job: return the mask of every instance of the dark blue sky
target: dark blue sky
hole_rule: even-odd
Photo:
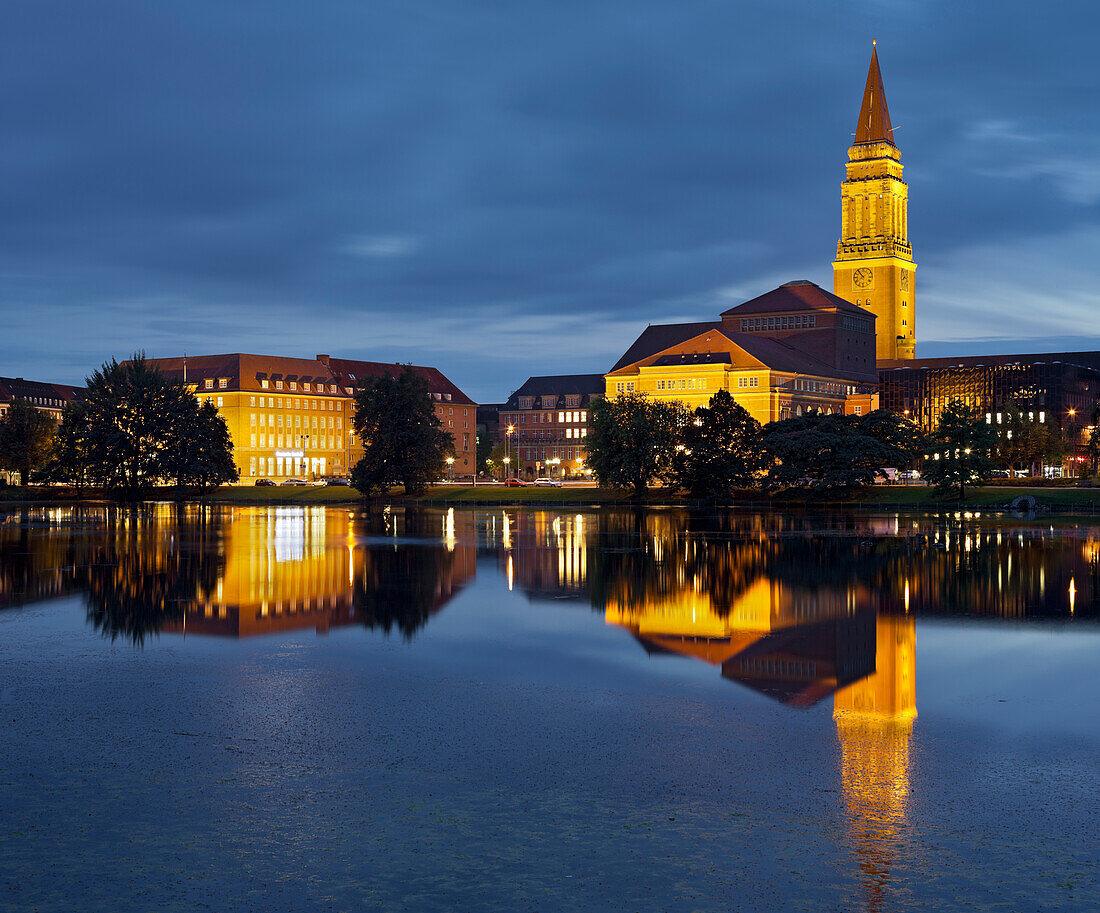
[[[808,278],[829,289],[839,223],[839,185],[875,36],[910,191],[910,234],[917,262],[918,354],[1100,347],[1100,68],[1095,64],[1100,11],[1093,3],[733,0],[440,0],[35,2],[9,7],[0,34],[0,373],[76,382],[105,359],[143,348],[151,355],[240,351],[357,357],[436,364],[481,402],[502,399],[530,374],[606,370],[647,323],[704,318],[792,278]]]

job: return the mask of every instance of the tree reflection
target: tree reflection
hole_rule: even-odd
[[[356,532],[370,543],[357,550],[358,565],[355,569],[352,596],[356,613],[364,627],[390,633],[396,629],[408,641],[442,608],[475,572],[476,553],[472,542],[456,543],[452,528],[448,535],[447,516],[436,512],[409,509],[367,513],[357,521]],[[377,540],[383,537],[391,538],[394,544],[381,544]]]
[[[87,617],[92,626],[110,640],[127,639],[138,646],[165,626],[182,620],[187,609],[209,599],[216,586],[220,569],[221,519],[202,509],[157,506],[152,508],[120,509],[100,533],[88,541],[74,539],[75,582],[85,593]]]

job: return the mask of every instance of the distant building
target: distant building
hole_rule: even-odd
[[[23,378],[0,377],[0,417],[5,414],[15,400],[25,400],[40,410],[50,415],[60,423],[63,407],[79,397],[81,389],[73,386],[40,381],[30,381]],[[18,474],[0,470],[0,477],[9,482],[13,482]]]
[[[184,381],[200,399],[213,402],[228,424],[234,445],[234,456],[243,484],[262,477],[278,481],[288,478],[317,479],[327,475],[346,475],[362,455],[362,444],[353,431],[354,395],[363,378],[399,374],[404,365],[331,358],[327,355],[305,358],[234,353],[230,354],[148,359],[169,377]],[[473,474],[475,459],[475,403],[434,367],[412,366],[428,383],[435,413],[455,441],[455,475]]]
[[[982,413],[989,425],[1000,425],[1004,411],[1013,403],[1034,421],[1060,428],[1071,448],[1066,461],[1072,474],[1073,465],[1085,461],[1084,447],[1092,430],[1092,413],[1100,397],[1100,352],[1072,352],[1031,355],[990,355],[879,361],[879,387],[882,407],[909,417],[926,430],[933,430],[944,407],[953,400],[958,400]]]
[[[718,321],[650,326],[637,339],[606,376],[606,396],[639,391],[659,400],[677,400],[692,408],[706,404],[718,390],[726,390],[762,424],[814,410],[826,413],[862,413],[876,407],[875,315],[802,279],[786,284],[724,312]]]
[[[510,474],[534,478],[545,474],[560,478],[581,475],[585,472],[586,448],[590,404],[603,396],[605,387],[604,374],[578,374],[530,377],[503,405],[499,414],[499,440],[507,443],[510,455]]]
[[[14,400],[24,399],[41,410],[49,413],[59,420],[64,406],[78,398],[82,388],[49,382],[31,381],[20,378],[0,377],[0,415],[4,415]]]
[[[500,413],[504,407],[504,403],[494,403],[492,404],[478,404],[476,411],[476,421],[477,441],[479,446],[486,448],[486,452],[490,451],[499,439]]]

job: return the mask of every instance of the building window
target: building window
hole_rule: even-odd
[[[204,379],[204,389],[213,389],[213,379]]]
[[[219,389],[226,389],[228,384],[227,379],[221,378],[218,382]]]
[[[297,390],[297,382],[289,382],[289,388],[292,390]]]
[[[217,396],[217,406],[219,409],[223,407],[223,397],[219,396],[218,398]]]
[[[283,382],[280,380],[275,382],[276,391],[277,390],[282,390],[283,388]]]

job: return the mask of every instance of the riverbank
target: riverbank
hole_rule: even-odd
[[[831,508],[866,509],[987,509],[1008,507],[1016,497],[1032,496],[1043,510],[1100,515],[1100,488],[1040,487],[1012,487],[999,485],[969,489],[964,501],[936,497],[931,489],[921,486],[876,486],[845,496],[790,492],[768,496],[755,491],[735,500],[731,506],[764,509],[808,509]],[[632,498],[630,492],[586,487],[540,488],[511,488],[499,485],[433,487],[420,497],[406,497],[398,487],[385,499],[390,502],[442,506],[460,505],[471,506],[521,505],[550,507],[642,504],[646,506],[691,506],[697,503],[656,487],[640,502]],[[258,487],[224,487],[203,495],[191,494],[182,499],[192,503],[272,505],[359,505],[365,501],[354,488],[340,486]],[[64,488],[35,488],[27,489],[0,489],[0,505],[109,503],[115,500],[102,492],[87,491],[79,495]],[[175,500],[176,493],[172,488],[154,492],[145,500]]]

